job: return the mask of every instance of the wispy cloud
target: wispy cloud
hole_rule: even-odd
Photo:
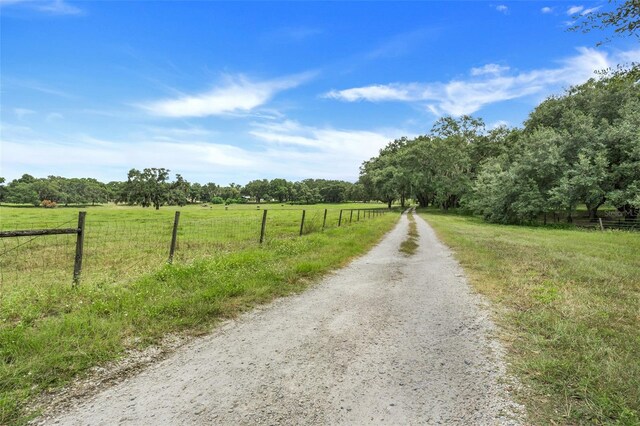
[[[567,9],[566,13],[570,16],[577,14],[584,10],[584,6],[580,5],[581,6],[572,6]]]
[[[379,44],[365,55],[365,58],[370,60],[374,59],[395,58],[403,56],[409,53],[426,40],[434,36],[439,30],[432,28],[421,28],[411,31],[405,32],[398,34]]]
[[[489,75],[499,75],[511,69],[507,66],[503,66],[496,64],[487,64],[483,66],[471,69],[470,73],[472,76]]]
[[[331,127],[316,127],[285,119],[254,122],[249,125],[247,131],[235,133],[232,138],[215,130],[195,126],[175,127],[149,127],[115,140],[111,140],[84,134],[66,135],[54,138],[44,133],[38,133],[26,126],[4,125],[0,136],[3,154],[0,158],[0,166],[5,177],[12,179],[26,172],[38,176],[51,175],[51,159],[56,158],[56,173],[68,176],[89,176],[105,180],[124,179],[129,169],[161,165],[181,174],[190,180],[202,182],[213,181],[224,184],[232,180],[240,183],[259,178],[284,177],[291,180],[298,180],[310,177],[357,180],[359,164],[373,156],[390,141],[408,133],[400,129],[339,129]],[[243,142],[243,147],[226,143],[229,139]],[[71,148],[74,156],[67,155]]]
[[[26,171],[36,175],[41,170],[42,175],[51,174],[51,159],[56,158],[56,173],[69,176],[87,176],[105,179],[124,179],[128,170],[133,167],[140,168],[161,165],[179,173],[195,176],[211,176],[217,173],[229,173],[237,169],[248,170],[257,163],[249,151],[228,144],[193,140],[189,141],[171,140],[158,141],[147,139],[130,139],[123,141],[95,138],[88,135],[76,135],[54,140],[42,135],[38,137],[25,129],[12,128],[14,131],[3,132],[1,167],[6,176],[18,176]],[[73,149],[74,155],[68,155],[69,149]]]
[[[407,135],[406,131],[398,129],[361,130],[306,126],[292,120],[285,120],[277,123],[254,123],[254,129],[250,131],[251,135],[265,143],[267,148],[264,158],[272,160],[275,167],[279,162],[286,164],[295,164],[295,171],[301,179],[306,176],[315,176],[323,178],[334,178],[352,180],[357,179],[357,166],[374,156],[390,141],[403,135]]]
[[[437,115],[446,114],[458,115],[474,113],[486,105],[531,95],[545,96],[566,86],[580,83],[594,76],[594,71],[607,68],[623,61],[640,61],[640,49],[615,53],[610,57],[607,53],[588,48],[578,48],[578,54],[560,61],[559,67],[507,73],[508,68],[492,64],[470,70],[472,78],[452,80],[448,82],[402,83],[380,84],[342,90],[334,90],[327,93],[323,97],[351,102],[358,101],[369,101],[374,102],[391,101],[418,102]]]
[[[495,7],[495,9],[499,12],[506,14],[508,13],[509,9],[506,5],[502,4]]]
[[[553,12],[553,8],[551,7],[545,7],[541,8],[541,13],[545,14],[549,14]]]
[[[291,26],[280,28],[266,33],[261,37],[265,42],[284,43],[290,42],[297,43],[302,42],[314,37],[322,34],[323,30],[317,27],[297,26]]]
[[[30,109],[24,108],[14,108],[13,111],[16,116],[19,120],[23,120],[26,116],[31,115],[36,113],[36,111]]]
[[[85,14],[83,10],[62,0],[41,1],[35,0],[0,0],[0,7],[17,6],[25,7],[31,10],[53,15],[80,15]]]
[[[222,115],[236,113],[248,112],[268,102],[278,92],[296,87],[313,77],[314,73],[303,73],[274,80],[262,81],[253,81],[244,76],[227,76],[222,84],[209,91],[199,94],[182,96],[175,98],[140,104],[139,106],[152,115],[171,117],[200,117]]]
[[[602,6],[599,6],[595,7],[586,9],[581,12],[581,15],[587,15],[596,11],[600,9],[601,7]]]
[[[55,121],[58,120],[63,120],[64,118],[65,117],[61,114],[56,112],[51,112],[53,113],[48,113],[45,119],[45,121],[50,123]]]
[[[76,96],[70,93],[64,91],[57,88],[51,87],[38,81],[22,78],[14,78],[10,76],[3,76],[2,81],[2,89],[13,87],[18,87],[46,94],[60,97],[68,99],[76,98]]]

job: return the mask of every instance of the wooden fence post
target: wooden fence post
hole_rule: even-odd
[[[603,225],[602,218],[598,218],[600,229],[602,231],[604,231],[604,227]]]
[[[175,251],[177,242],[177,234],[179,222],[180,215],[180,211],[176,211],[175,213],[172,233],[172,237],[168,261],[169,264],[172,264]]]
[[[323,230],[325,229],[327,214],[327,209],[325,209],[324,212],[323,222],[322,229]]]
[[[84,238],[85,230],[85,224],[86,212],[79,212],[78,219],[78,225],[76,245],[76,250],[74,266],[73,279],[73,284],[74,286],[78,285],[80,281],[80,277],[82,269],[83,253]]]
[[[339,216],[338,227],[340,227],[341,226],[342,216],[343,211],[341,208]]]
[[[358,209],[357,212],[357,220],[359,223],[360,217],[360,209]]]
[[[266,227],[267,213],[268,210],[266,208],[263,212],[260,235],[259,243],[262,244],[264,240]]]
[[[304,225],[306,210],[302,210],[302,216],[301,220],[299,236],[301,236],[303,235]]]

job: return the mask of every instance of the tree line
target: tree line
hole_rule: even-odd
[[[609,70],[583,84],[569,88],[563,95],[549,97],[532,111],[521,129],[501,127],[486,132],[482,119],[465,116],[459,118],[445,117],[438,120],[429,134],[410,139],[402,138],[389,143],[378,155],[362,164],[359,181],[373,197],[390,204],[397,200],[403,204],[407,198],[413,197],[424,207],[431,205],[445,209],[462,208],[482,216],[489,221],[507,223],[528,223],[543,219],[564,217],[571,222],[578,208],[584,206],[590,218],[596,218],[600,207],[607,205],[614,207],[628,217],[637,217],[640,206],[640,67],[636,64],[626,69]]]
[[[103,183],[91,178],[67,178],[56,176],[38,178],[25,174],[5,185],[5,179],[0,176],[0,202],[48,207],[60,205],[97,204],[111,202],[159,209],[163,205],[183,205],[198,203],[227,204],[276,201],[282,203],[304,204],[325,203],[338,203],[348,201],[369,201],[363,185],[340,180],[308,179],[297,182],[292,182],[282,178],[254,180],[243,186],[233,183],[226,186],[221,186],[211,182],[204,184],[187,182],[180,174],[176,174],[174,179],[170,180],[170,170],[163,168],[146,168],[141,171],[133,168],[128,173],[126,181],[114,181]]]

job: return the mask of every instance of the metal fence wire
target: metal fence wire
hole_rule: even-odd
[[[35,224],[31,230],[15,231],[0,230],[0,293],[7,294],[11,288],[23,288],[27,286],[49,286],[54,283],[70,285],[80,255],[81,279],[83,283],[119,283],[156,270],[166,262],[189,263],[193,260],[243,248],[270,240],[298,237],[332,228],[352,226],[359,221],[375,219],[386,213],[387,209],[265,209],[250,211],[226,211],[210,217],[177,212],[174,218],[131,218],[119,220],[92,219],[90,215],[79,214],[83,217],[82,226],[76,218],[42,230],[42,223]],[[37,227],[43,235],[32,235]],[[25,232],[30,235],[13,235],[18,232]],[[67,235],[55,234],[66,229]],[[77,221],[79,228],[74,228]]]

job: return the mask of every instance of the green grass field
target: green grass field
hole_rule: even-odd
[[[123,244],[112,243],[93,256],[98,267],[106,258],[108,267],[116,268],[111,281],[107,272],[93,275],[88,272],[79,286],[72,288],[68,269],[59,281],[53,275],[24,280],[17,284],[4,282],[0,294],[0,424],[23,424],[33,413],[26,408],[42,392],[59,387],[94,366],[121,356],[127,349],[145,347],[172,332],[196,334],[208,331],[220,319],[228,318],[259,303],[304,289],[310,279],[342,265],[374,245],[395,223],[399,215],[395,213],[359,220],[355,211],[349,225],[350,209],[383,205],[307,206],[307,218],[313,225],[323,216],[325,207],[331,208],[326,230],[298,237],[302,207],[260,206],[269,208],[268,237],[263,245],[258,244],[262,211],[246,206],[233,206],[229,210],[192,207],[181,209],[184,223],[193,222],[182,231],[178,252],[188,253],[173,265],[165,264],[174,209],[162,209],[157,212],[140,208],[108,207],[87,209],[87,236],[90,248],[90,230],[122,222],[128,225],[118,240]],[[13,209],[2,207],[3,229],[42,227],[74,219],[78,210]],[[144,268],[136,270],[137,277],[122,278],[117,259],[143,255],[155,259],[144,274]],[[127,238],[140,238],[150,233],[149,241],[162,237],[162,251],[154,247],[140,255],[137,246],[128,242]],[[345,209],[342,228],[337,226],[339,207]],[[105,244],[105,236],[94,240],[94,245]],[[30,257],[44,256],[31,248]],[[317,226],[308,230],[321,231]]]
[[[527,406],[531,424],[605,424],[640,425],[640,234],[626,231],[600,231],[543,227],[523,227],[488,224],[475,217],[442,214],[430,210],[422,215],[434,228],[441,239],[452,249],[467,273],[475,289],[493,302],[497,321],[501,327],[503,340],[507,344],[511,369],[525,385],[519,395]]]
[[[157,211],[149,208],[110,205],[83,208],[87,213],[82,281],[91,283],[125,281],[159,268],[168,258],[175,210],[181,211],[175,262],[181,263],[254,244],[259,240],[263,210],[267,208],[266,240],[299,235],[302,211],[306,210],[303,233],[320,232],[324,219],[324,210],[328,209],[325,228],[337,227],[340,209],[344,209],[342,225],[358,220],[357,212],[351,217],[351,209],[382,208],[383,204],[354,204],[299,206],[272,204],[258,206],[250,204],[227,206],[216,205],[206,206],[164,207]],[[55,235],[57,236],[8,238],[0,239],[0,287],[7,293],[11,286],[35,286],[42,284],[47,286],[52,282],[71,282],[75,252],[75,235]],[[0,230],[55,228],[71,228],[77,226],[78,208],[60,208],[52,209],[12,207],[2,206],[0,210]]]

